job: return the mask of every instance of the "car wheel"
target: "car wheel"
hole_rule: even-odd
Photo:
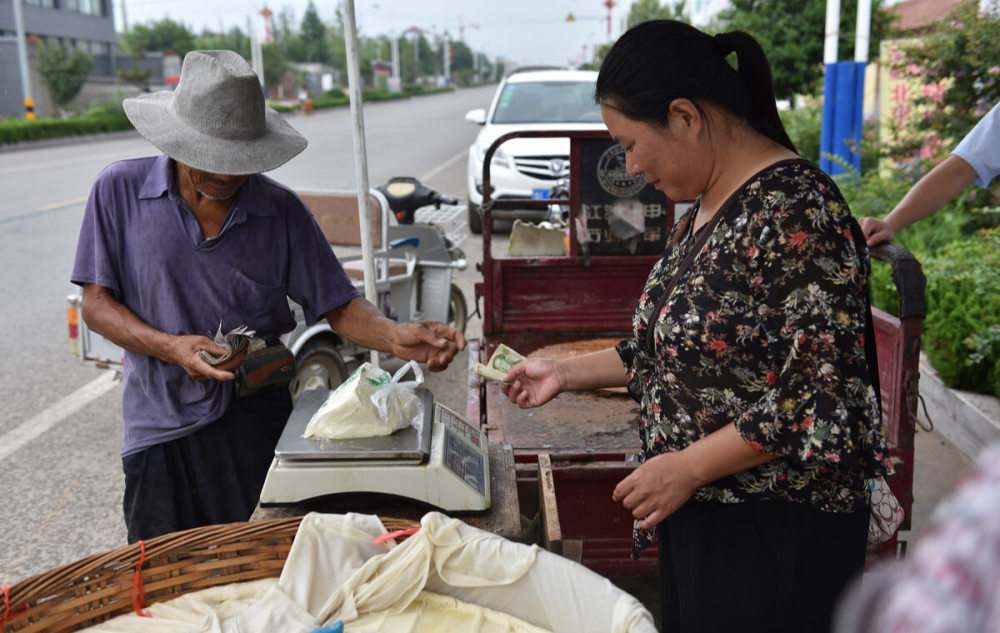
[[[336,347],[328,342],[319,340],[307,344],[299,353],[296,360],[297,374],[289,386],[294,404],[304,390],[334,390],[342,384],[348,377],[346,365]]]
[[[458,286],[452,283],[450,291],[450,300],[448,318],[448,325],[458,330],[464,334],[466,329],[468,317],[468,310],[466,300],[462,291]]]
[[[468,218],[469,228],[472,234],[476,234],[477,235],[482,233],[482,217],[480,207],[470,202],[468,206]]]

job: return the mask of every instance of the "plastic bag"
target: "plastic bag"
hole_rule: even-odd
[[[415,361],[409,361],[392,376],[366,362],[358,368],[350,378],[334,391],[313,416],[307,426],[303,436],[327,439],[346,439],[389,435],[412,424],[415,420],[419,420],[421,411],[420,399],[415,392],[415,388],[424,382],[422,370]],[[401,381],[411,369],[415,377],[412,381]]]

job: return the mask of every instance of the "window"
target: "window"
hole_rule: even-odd
[[[594,82],[588,82],[548,81],[550,82],[521,82],[508,84],[501,95],[493,116],[493,124],[521,123],[601,122],[600,108],[593,100]]]

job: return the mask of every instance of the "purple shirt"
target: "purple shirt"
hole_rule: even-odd
[[[214,335],[221,321],[224,332],[243,325],[256,330],[258,336],[272,342],[295,327],[287,296],[302,306],[308,325],[316,322],[323,314],[359,296],[305,204],[289,189],[262,175],[252,175],[240,188],[216,238],[204,239],[197,221],[174,183],[172,161],[164,155],[118,161],[98,175],[88,200],[71,280],[77,284],[93,283],[111,289],[119,300],[145,324],[172,335]],[[194,382],[182,368],[143,354],[124,352],[123,456],[193,433],[223,415],[233,395],[233,381]]]

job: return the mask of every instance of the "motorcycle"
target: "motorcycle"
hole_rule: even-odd
[[[420,320],[440,321],[464,333],[468,318],[468,306],[463,292],[452,280],[454,271],[467,269],[466,255],[461,247],[467,237],[466,207],[457,200],[426,187],[414,178],[394,178],[374,190],[385,199],[388,209],[399,224],[388,224],[388,242],[385,249],[375,253],[377,270],[382,270],[377,285],[379,307],[388,318],[401,322]],[[316,389],[333,390],[349,377],[348,364],[362,363],[368,351],[339,336],[324,320],[310,327],[306,326],[301,308],[292,305],[298,326],[283,340],[296,356],[297,374],[290,387],[294,401],[305,390]],[[354,260],[356,256],[342,258],[342,262]]]

